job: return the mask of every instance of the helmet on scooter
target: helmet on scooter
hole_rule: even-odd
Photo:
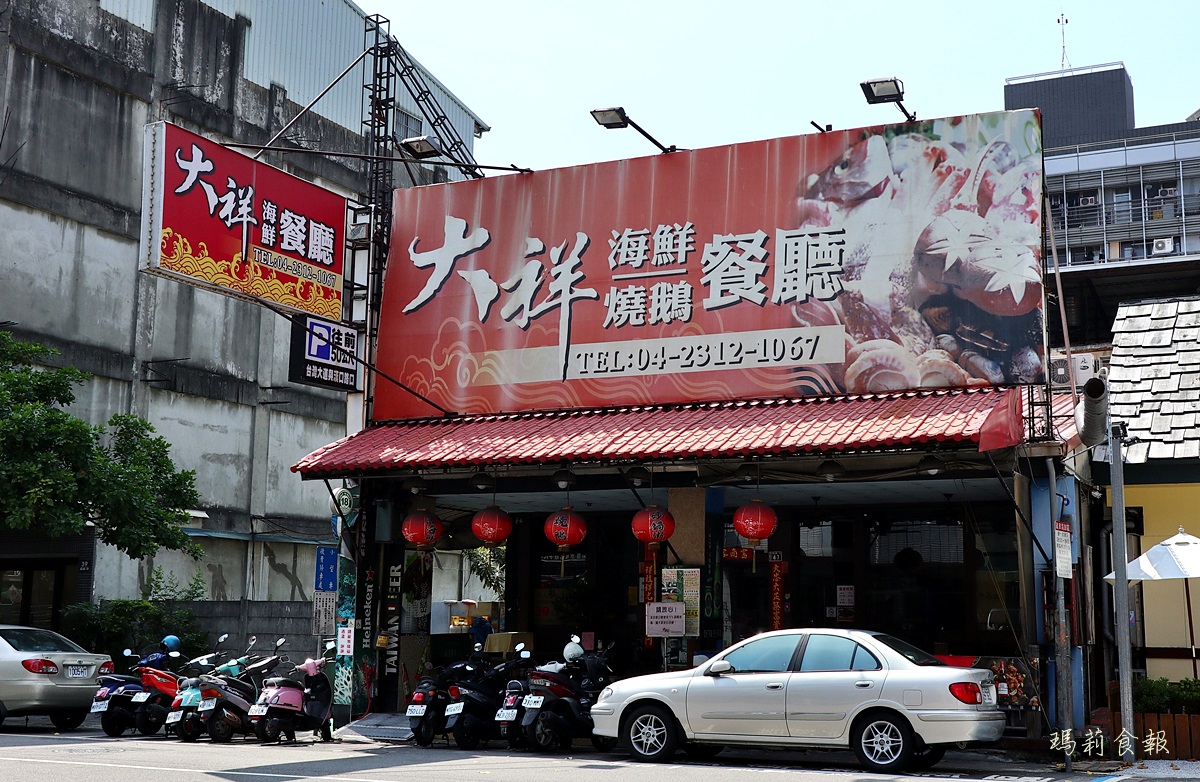
[[[180,639],[174,635],[166,635],[160,643],[161,651],[165,653],[174,651],[178,652],[181,647]]]
[[[563,654],[565,661],[570,662],[584,656],[585,651],[581,645],[573,639],[564,646]]]

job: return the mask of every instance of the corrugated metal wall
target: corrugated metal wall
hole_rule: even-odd
[[[273,0],[202,0],[205,4],[230,17],[240,14],[251,20],[247,41],[244,78],[266,89],[274,82],[288,89],[288,99],[305,106],[314,98],[363,51],[366,46],[364,12],[350,0],[290,0],[286,4]],[[314,107],[314,111],[353,131],[360,130],[366,70],[360,64]],[[426,81],[442,108],[471,150],[476,118],[461,102],[422,66]],[[156,0],[99,0],[102,9],[149,31],[153,31]],[[412,115],[422,116],[415,102],[399,82],[398,105]],[[394,25],[392,35],[403,43]]]

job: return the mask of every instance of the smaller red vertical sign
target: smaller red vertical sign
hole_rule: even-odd
[[[775,630],[783,629],[783,579],[786,563],[779,561],[770,562],[770,629]]]

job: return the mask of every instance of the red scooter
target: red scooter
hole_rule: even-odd
[[[294,742],[297,730],[313,730],[324,741],[332,741],[332,688],[323,668],[331,658],[323,655],[315,659],[311,658],[293,667],[293,671],[303,674],[303,681],[285,677],[272,677],[265,680],[258,699],[247,713],[254,723],[254,732],[261,742],[273,742],[284,738]],[[326,654],[336,646],[335,641],[326,643]]]

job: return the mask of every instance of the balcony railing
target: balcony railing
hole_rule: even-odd
[[[1090,204],[1051,204],[1050,215],[1056,231],[1061,232],[1070,229],[1109,226],[1125,226],[1144,222],[1149,223],[1179,219],[1182,215],[1193,216],[1200,215],[1200,193],[1194,194],[1136,199],[1125,201]]]

